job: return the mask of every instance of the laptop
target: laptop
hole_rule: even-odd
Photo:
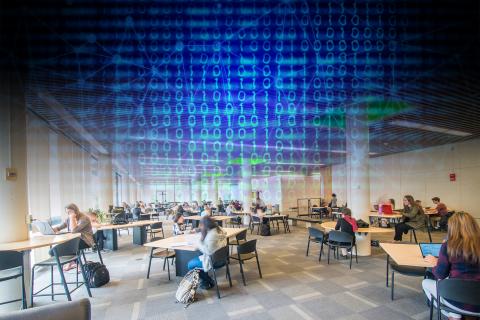
[[[49,235],[64,234],[69,232],[60,232],[56,233],[48,222],[44,221],[33,221],[32,224],[38,231],[44,235]]]
[[[431,255],[438,258],[441,246],[442,246],[442,243],[419,243],[420,249],[423,257],[426,257],[427,255]]]

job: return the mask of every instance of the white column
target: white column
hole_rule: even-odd
[[[20,91],[17,97],[17,92],[13,91],[9,84],[10,79],[7,77],[0,80],[0,105],[2,110],[0,113],[0,174],[2,175],[0,179],[0,203],[2,203],[2,210],[0,210],[0,243],[25,240],[29,238],[27,223],[28,210],[27,185],[27,173],[26,116],[26,110],[23,104],[13,104],[18,101],[23,102],[24,98]],[[16,299],[22,296],[21,291],[21,280],[20,278],[3,282],[0,286],[0,301],[6,301]],[[1,305],[0,311],[5,311],[19,309],[21,308],[21,302]],[[24,264],[26,267],[26,288],[28,288],[29,280],[29,269],[30,259],[25,254]],[[11,168],[11,172],[16,172],[16,177],[8,181],[6,177],[7,168]]]
[[[114,201],[113,196],[113,172],[112,161],[111,156],[103,155],[98,158],[99,164],[99,180],[100,182],[98,187],[99,191],[99,209],[106,212],[111,204],[112,206]]]
[[[218,201],[219,197],[219,183],[217,178],[215,177],[213,178],[214,196],[213,202],[214,204]]]
[[[200,203],[202,200],[202,187],[201,178],[201,174],[197,174],[195,178],[195,195],[193,200],[194,200]]]
[[[243,204],[244,210],[245,210],[249,211],[252,204],[252,171],[250,163],[246,160],[244,158],[244,162],[242,165],[242,173],[241,188],[240,192],[241,196],[241,200]]]
[[[360,106],[354,106],[347,109],[346,124],[346,145],[347,197],[348,207],[352,210],[352,214],[355,219],[361,219],[368,222],[368,216],[370,208],[370,192],[369,169],[369,132],[367,112],[366,107]],[[358,255],[367,256],[371,254],[370,234],[357,236],[357,241]]]

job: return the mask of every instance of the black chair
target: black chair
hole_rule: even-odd
[[[350,252],[350,268],[351,270],[353,255],[353,249],[355,249],[356,264],[358,264],[357,248],[355,242],[355,237],[345,232],[335,230],[331,230],[329,234],[327,245],[328,245],[328,255],[327,262],[329,265],[330,257],[330,249],[333,248],[336,252],[338,258],[339,253],[339,249],[343,248]]]
[[[241,244],[245,243],[246,241],[247,234],[247,230],[245,230],[236,235],[234,240],[229,240],[229,245],[232,246],[238,246]]]
[[[390,262],[389,256],[387,256],[387,268],[386,283],[386,287],[390,286],[388,282],[389,274],[389,269],[391,269],[391,284],[390,282],[391,290],[391,300],[394,301],[394,291],[395,277],[395,273],[397,273],[408,276],[415,276],[419,277],[421,276],[425,278],[426,274],[426,268],[422,267],[403,266],[399,265],[392,261]]]
[[[232,287],[232,283],[231,278],[229,267],[229,250],[228,246],[224,246],[226,247],[221,248],[216,251],[209,257],[211,262],[214,280],[217,293],[217,297],[220,299],[221,298],[217,280],[216,271],[217,270],[223,267],[226,267],[226,274],[228,278],[230,287]]]
[[[230,220],[228,220],[228,224],[234,227],[238,226],[239,228],[243,226],[242,220],[240,216],[232,216]]]
[[[150,239],[156,238],[157,240],[165,238],[164,233],[163,227],[163,223],[161,222],[158,222],[151,224],[149,230],[148,228],[148,232],[150,235]],[[157,232],[158,233],[161,233],[161,237],[156,237]]]
[[[243,268],[243,262],[255,258],[256,260],[260,278],[262,278],[262,275],[256,247],[256,239],[254,239],[243,243],[237,246],[237,255],[231,255],[230,258],[239,261],[241,275],[242,277],[243,283],[246,287],[246,283]]]
[[[66,295],[68,300],[71,301],[71,293],[77,289],[82,285],[85,285],[89,297],[92,297],[89,285],[87,279],[83,263],[80,257],[79,248],[80,238],[75,238],[64,243],[57,245],[50,249],[49,253],[51,258],[38,263],[34,264],[32,268],[31,281],[32,281],[31,288],[31,304],[33,307],[33,298],[36,296],[51,296],[53,301],[55,295]],[[35,267],[50,267],[51,277],[51,284],[46,286],[38,291],[34,293]],[[63,271],[63,266],[71,262],[77,262],[77,271],[79,265],[83,278],[83,282],[78,282],[78,271],[76,274],[76,282],[72,282],[67,282]],[[57,266],[61,279],[61,283],[54,283],[53,270],[54,266]],[[63,285],[65,293],[54,293],[54,285]],[[51,294],[39,294],[46,289],[51,288]],[[71,291],[69,289],[68,284],[72,284],[76,283],[76,287]]]
[[[164,260],[163,269],[164,272],[165,270],[165,266],[167,266],[168,272],[168,279],[171,280],[170,275],[170,270],[168,260],[172,260],[172,265],[175,258],[175,252],[173,251],[169,251],[168,249],[154,248],[152,246],[151,250],[149,260],[147,275],[147,279],[149,279],[151,267],[152,259],[156,259],[159,258]],[[155,241],[163,239],[164,238],[154,238],[150,241]]]
[[[321,257],[323,253],[323,246],[326,241],[325,233],[318,229],[309,226],[308,231],[308,239],[306,255],[307,257],[309,253],[310,243],[311,242],[319,243],[321,247],[320,248],[319,261],[321,261]]]
[[[425,224],[423,228],[425,228],[429,238],[430,243],[432,243],[432,238],[430,230],[429,221],[427,218],[425,221]],[[412,242],[412,234],[416,244],[417,243],[418,243],[416,234],[415,230],[419,230],[423,227],[421,227],[417,229],[411,229],[409,230],[410,234],[410,242]]]
[[[260,230],[260,229],[262,222],[259,216],[250,215],[250,226],[251,232],[252,234],[255,227],[256,225],[257,227],[257,235],[259,234]]]
[[[27,309],[24,279],[23,254],[22,252],[12,251],[0,251],[0,283],[6,281],[12,280],[21,277],[22,285],[22,298],[7,301],[3,302],[0,302],[0,305],[2,305],[22,301],[22,308]]]
[[[445,299],[453,301],[460,304],[478,305],[480,294],[480,286],[479,281],[447,278],[447,279],[437,281],[437,297],[431,297],[430,306],[430,320],[433,320],[433,312],[434,304],[436,307],[438,320],[441,320],[441,311],[450,312],[467,316],[472,316],[470,312],[466,311],[460,312],[459,310],[455,310],[446,305],[445,304]]]

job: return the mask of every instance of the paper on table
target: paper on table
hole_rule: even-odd
[[[190,246],[190,243],[185,241],[186,242],[178,242],[171,245],[171,247],[177,247],[186,246]]]

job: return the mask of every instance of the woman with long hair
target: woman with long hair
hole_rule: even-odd
[[[433,275],[439,280],[447,278],[452,278],[465,279],[471,281],[477,281],[480,287],[480,227],[472,216],[465,212],[457,212],[449,220],[447,235],[447,241],[442,244],[438,258],[431,256],[427,256],[425,260],[435,266],[432,270]],[[452,309],[460,311],[463,313],[468,312],[471,317],[480,317],[480,300],[478,305],[468,305],[456,303],[452,301],[445,301],[445,304]],[[423,289],[428,299],[431,301],[432,296],[437,297],[435,280],[427,279],[422,282]],[[461,315],[454,313],[448,313],[449,319],[461,319]]]
[[[200,221],[200,239],[196,246],[203,254],[200,256],[194,258],[188,262],[188,269],[191,270],[196,268],[200,269],[201,287],[207,289],[214,287],[214,280],[208,275],[208,271],[212,268],[211,262],[209,257],[217,250],[226,246],[227,242],[225,233],[210,216],[205,216]]]
[[[423,211],[422,207],[416,204],[414,198],[410,195],[406,195],[403,199],[404,209],[402,214],[403,216],[403,221],[395,225],[395,232],[394,241],[402,241],[402,234],[407,234],[410,229],[418,229],[425,226],[426,222],[426,217]]]

